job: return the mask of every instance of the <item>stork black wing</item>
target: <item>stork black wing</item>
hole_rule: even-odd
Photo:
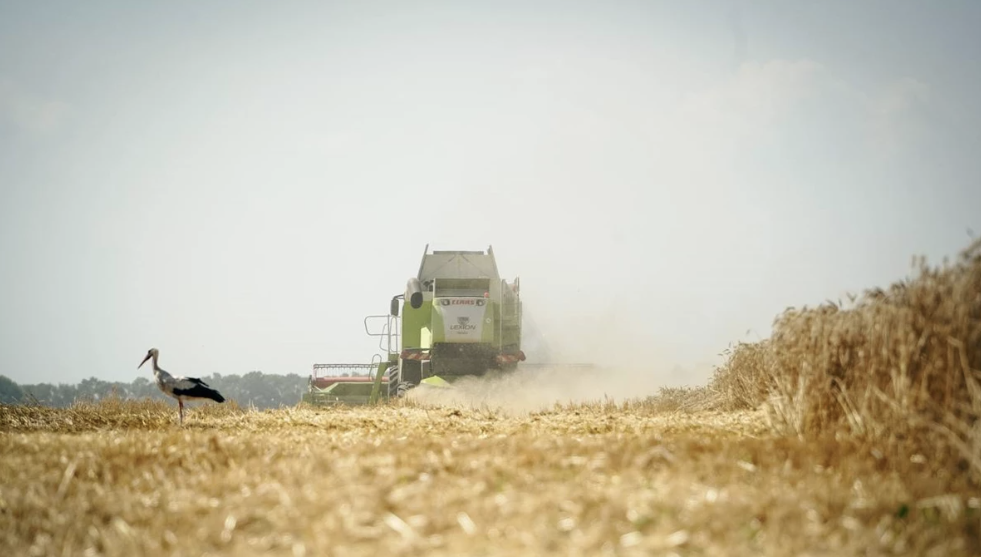
[[[198,378],[191,377],[187,377],[186,379],[198,385],[211,388],[210,387],[210,386],[202,380]]]
[[[198,381],[194,381],[195,384],[189,388],[175,388],[173,391],[175,395],[180,396],[207,399],[213,400],[219,403],[221,403],[225,401],[224,397],[217,391],[203,384],[203,382]]]

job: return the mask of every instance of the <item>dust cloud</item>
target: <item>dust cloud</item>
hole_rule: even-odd
[[[463,407],[474,409],[488,409],[510,413],[525,413],[546,410],[556,405],[608,401],[618,403],[656,395],[662,387],[671,386],[702,384],[708,375],[689,372],[670,360],[654,338],[645,335],[644,326],[619,314],[614,320],[609,314],[600,319],[586,320],[593,326],[579,327],[570,324],[584,321],[571,320],[540,324],[526,311],[522,344],[528,360],[511,373],[492,372],[480,377],[465,377],[457,380],[448,388],[425,385],[414,388],[407,393],[406,399],[423,405]]]
[[[493,372],[481,377],[465,377],[457,380],[448,388],[425,385],[414,388],[407,393],[406,399],[420,404],[436,406],[453,406],[501,411],[510,414],[521,414],[549,409],[558,404],[611,401],[620,402],[629,399],[636,399],[655,394],[661,385],[655,378],[656,374],[637,369],[565,364],[521,364],[516,371],[509,373]]]

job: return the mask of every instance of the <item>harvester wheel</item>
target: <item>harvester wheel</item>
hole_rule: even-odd
[[[414,387],[414,385],[408,382],[401,382],[397,387],[396,392],[396,396],[400,398],[405,396],[408,391]]]

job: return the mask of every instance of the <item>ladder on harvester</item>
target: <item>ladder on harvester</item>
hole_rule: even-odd
[[[382,378],[386,378],[386,399],[397,395],[399,386],[399,379],[398,350],[400,334],[400,321],[392,314],[368,316],[364,320],[365,331],[368,336],[379,337],[379,348],[384,355],[376,354],[372,360],[372,366],[376,369],[373,384],[368,403],[374,404],[380,398]],[[381,322],[380,326],[376,326],[378,330],[374,333],[369,326],[369,320],[376,323]]]

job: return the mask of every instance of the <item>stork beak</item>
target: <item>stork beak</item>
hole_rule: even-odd
[[[139,369],[146,361],[150,359],[151,355],[150,356],[149,352],[139,365],[138,368]]]

